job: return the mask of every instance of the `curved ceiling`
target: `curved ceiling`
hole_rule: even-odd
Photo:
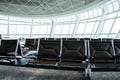
[[[100,2],[105,0],[0,0],[0,13],[3,14],[11,15],[24,16],[44,16],[57,15],[64,14],[68,12],[72,12],[71,13],[75,11],[75,10],[79,10],[83,9],[87,6],[88,8],[88,4],[90,7],[90,4],[95,5],[95,4]]]

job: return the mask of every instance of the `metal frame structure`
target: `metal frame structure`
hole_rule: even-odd
[[[20,17],[8,16],[4,15],[0,15],[0,35],[1,33],[3,37],[16,38],[22,37],[33,38],[120,38],[119,34],[120,30],[119,24],[120,18],[120,1],[118,0],[109,0],[109,1],[95,8],[90,9],[92,10],[85,11],[81,13],[74,14],[67,16],[56,17],[42,18],[36,18]],[[112,24],[107,24],[107,23],[111,23]],[[115,5],[116,4],[118,5]],[[109,7],[110,6],[112,7]]]

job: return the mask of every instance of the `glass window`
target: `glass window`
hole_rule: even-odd
[[[106,20],[105,24],[103,28],[102,33],[109,33],[111,29],[114,19],[110,20]]]
[[[96,33],[96,31],[99,25],[99,22],[96,22],[92,32],[92,34]]]
[[[25,25],[24,28],[25,26],[24,30],[24,34],[30,34],[31,28],[31,26],[29,26]]]
[[[69,24],[65,25],[67,24],[63,25],[62,32],[61,34],[68,34],[69,32],[70,25]]]
[[[16,25],[17,29],[16,33],[17,31],[17,34],[24,34],[25,30],[24,32],[25,28],[24,25]]]
[[[67,33],[72,34],[75,26],[75,24],[71,24],[69,30],[69,32]]]
[[[10,25],[9,28],[9,34],[30,34],[31,27],[30,26],[20,25]]]
[[[31,23],[26,22],[22,22],[18,21],[20,22],[16,21],[9,21],[9,24],[13,24],[24,25],[31,25]]]
[[[2,15],[0,15],[0,19],[8,19],[8,16]]]
[[[115,38],[116,36],[116,34],[113,34],[109,35],[109,38]]]
[[[108,37],[107,34],[100,34],[99,38],[107,38]]]
[[[101,17],[97,17],[96,20],[101,20]]]
[[[43,34],[50,34],[51,26],[49,25],[50,26],[46,25],[41,25],[40,28],[40,32],[38,33]]]
[[[40,28],[40,26],[33,26],[32,29],[32,34],[39,34]]]
[[[113,3],[114,8],[114,12],[115,11],[119,9],[119,5],[117,0],[116,2]]]
[[[116,19],[115,23],[112,29],[111,33],[118,33],[120,29],[120,27],[119,22],[120,24],[120,18],[119,18],[117,19]]]
[[[117,16],[117,12],[113,13],[112,13],[107,16],[108,20],[110,18],[113,18]]]
[[[47,25],[47,30],[46,34],[50,34],[52,27],[51,25],[53,24],[50,25]]]
[[[111,2],[117,1],[115,0],[111,0]]]
[[[89,11],[88,14],[89,12],[89,18],[92,18],[93,16],[93,11]]]
[[[71,21],[75,21],[76,20],[76,16],[74,15],[72,16],[71,17]]]
[[[112,12],[113,11],[113,7],[112,4],[109,4],[108,7],[108,12]]]
[[[60,34],[72,34],[73,30],[74,30],[74,26],[76,25],[72,24],[66,24],[64,25],[63,25],[62,29],[62,33]]]
[[[84,13],[85,19],[89,17],[88,14],[88,12],[86,12]]]
[[[8,21],[6,20],[0,20],[0,24],[8,24]]]
[[[119,10],[118,16],[120,16],[120,12]]]
[[[93,10],[94,16],[94,17],[98,16],[97,10]]]
[[[16,25],[10,25],[9,28],[9,34],[17,34],[17,29]]]
[[[91,22],[87,24],[86,29],[84,34],[91,34],[94,27],[95,22]]]
[[[103,13],[102,9],[97,9],[98,12],[97,12],[99,16],[103,14]]]
[[[80,15],[80,19],[84,19],[84,16],[82,12]]]
[[[0,25],[0,34],[7,34],[8,25]]]
[[[95,34],[97,29],[99,25],[99,22],[95,22],[93,29],[91,33],[92,35],[89,37],[97,37],[93,34]]]
[[[63,25],[56,25],[54,34],[61,34],[62,26]]]
[[[78,28],[76,34],[83,34],[85,30],[86,24],[87,23],[80,23]]]

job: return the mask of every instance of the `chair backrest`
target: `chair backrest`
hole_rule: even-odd
[[[39,49],[38,54],[38,59],[44,58],[53,59],[58,59],[59,58],[60,50],[60,40],[59,39],[53,40],[55,39],[50,39],[44,40],[46,39],[40,39]]]
[[[107,40],[95,39],[91,39],[93,40],[89,41],[90,55],[91,59],[94,60],[110,60],[114,58],[115,56],[113,51],[112,40]]]
[[[2,38],[1,42],[0,51],[0,55],[3,56],[8,56],[8,53],[12,52],[16,54],[14,55],[17,55],[18,41],[17,39],[13,40],[3,40]]]
[[[24,47],[28,47],[30,50],[36,50],[37,49],[38,39],[26,39]]]
[[[120,58],[120,39],[115,39],[114,42],[114,49],[116,54],[117,55],[115,56]]]
[[[62,53],[62,57],[60,58],[65,59],[69,59],[74,60],[74,59],[76,60],[80,60],[85,59],[85,55],[86,57],[85,53],[86,55],[85,50],[85,45],[86,45],[84,40],[80,39],[82,40],[79,40],[75,39],[77,40],[73,39],[69,39],[67,40],[63,40]]]

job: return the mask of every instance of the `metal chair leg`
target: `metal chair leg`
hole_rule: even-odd
[[[85,70],[85,80],[91,80],[91,69],[89,65]]]

